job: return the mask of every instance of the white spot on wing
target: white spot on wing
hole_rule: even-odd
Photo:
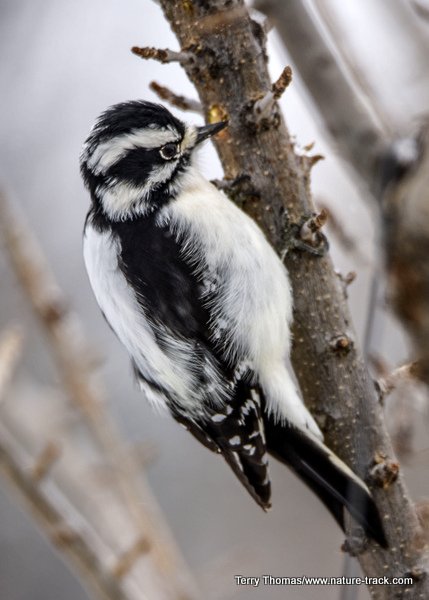
[[[241,439],[240,436],[237,435],[232,437],[229,440],[229,444],[232,445],[239,445],[241,443]]]
[[[248,415],[251,411],[255,410],[255,404],[253,401],[253,400],[248,399],[246,401],[241,408],[241,414],[244,416]]]
[[[244,450],[251,456],[254,454],[256,449],[255,446],[254,446],[250,444],[245,444],[243,447]]]
[[[216,414],[212,416],[211,419],[214,422],[220,422],[226,419],[226,415],[224,414]]]

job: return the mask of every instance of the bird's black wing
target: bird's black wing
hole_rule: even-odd
[[[181,247],[168,228],[159,226],[156,221],[156,212],[132,221],[117,222],[112,224],[113,233],[119,237],[121,250],[119,266],[146,314],[154,321],[160,323],[176,335],[191,339],[208,342],[208,321],[210,317],[200,298],[201,294],[201,284],[190,265],[183,259]]]
[[[202,300],[203,285],[188,262],[184,260],[181,246],[167,227],[158,226],[155,212],[146,216],[130,221],[112,223],[112,234],[119,239],[120,253],[118,260],[118,265],[133,292],[147,323],[151,328],[158,345],[163,352],[169,353],[172,360],[181,360],[183,356],[177,356],[179,346],[175,347],[175,339],[185,343],[188,350],[192,355],[192,362],[189,366],[196,386],[204,400],[204,390],[212,384],[210,377],[213,371],[227,371],[228,367],[214,347],[210,337],[210,312]],[[146,384],[159,389],[159,382],[147,373],[141,376]],[[174,398],[169,399],[174,403]]]

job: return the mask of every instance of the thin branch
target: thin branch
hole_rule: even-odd
[[[385,236],[386,240],[387,269],[393,305],[397,314],[411,337],[414,348],[414,358],[419,362],[418,377],[429,385],[429,200],[429,125],[425,123],[414,145],[414,161],[407,158],[405,162],[402,154],[396,150],[404,145],[394,145],[388,163],[385,167],[386,179],[383,205],[386,228]]]
[[[150,551],[150,548],[146,539],[140,539],[135,542],[119,559],[112,571],[116,579],[121,579],[125,577],[130,571],[133,567],[138,559],[144,554]]]
[[[292,70],[290,66],[286,66],[282,72],[280,76],[277,81],[273,83],[272,88],[273,95],[276,100],[280,99],[286,89],[292,81]]]
[[[336,270],[335,272],[342,286],[344,297],[347,301],[348,297],[348,288],[353,282],[356,278],[357,277],[357,273],[355,271],[351,271],[343,275],[340,271]]]
[[[317,245],[319,242],[319,232],[322,227],[326,224],[328,217],[327,211],[322,209],[319,213],[315,213],[312,217],[305,221],[301,228],[300,233],[300,238],[307,243],[311,245]]]
[[[419,0],[410,0],[410,4],[413,9],[417,15],[425,21],[428,22],[429,20],[429,6],[427,2]]]
[[[398,367],[384,376],[378,379],[378,386],[383,397],[388,396],[392,391],[396,389],[399,384],[406,381],[410,381],[416,378],[419,368],[418,363],[414,362],[399,366]]]
[[[152,59],[165,64],[172,62],[179,62],[180,64],[184,64],[192,60],[193,57],[191,53],[187,52],[178,52],[167,49],[161,49],[150,47],[139,47],[135,46],[131,48],[131,52],[136,55],[143,59]]]
[[[8,387],[22,353],[23,347],[23,337],[20,330],[12,327],[3,332],[0,338],[0,402],[5,393],[5,391]]]
[[[420,74],[425,73],[429,48],[429,39],[423,23],[415,19],[409,6],[409,0],[392,3],[384,0],[374,12],[368,7],[365,16],[368,23],[372,22],[375,26],[372,31],[376,32],[376,36],[371,40],[371,33],[368,34],[368,43],[383,46],[387,42],[381,31],[377,33],[377,24],[385,23],[385,18],[389,18],[389,28],[383,28],[389,31],[392,45],[392,52],[388,54],[391,61],[399,61],[415,72],[415,76],[407,81],[406,74],[402,80],[403,86],[414,85],[413,79],[417,77],[425,82],[425,89],[419,88],[417,95],[427,100],[419,103],[418,112],[425,111],[428,97],[428,78]],[[354,51],[353,46],[350,42],[350,35],[339,16],[340,11],[334,10],[335,3],[324,0],[310,0],[329,38],[341,56],[342,63],[376,118],[386,132],[394,132],[410,125],[410,95],[403,97],[408,109],[392,115],[390,108],[395,102],[389,99],[390,94],[383,94],[370,80],[361,63],[359,55]],[[400,55],[395,55],[395,47],[401,46]],[[389,85],[389,76],[387,76],[387,85]],[[394,94],[395,87],[390,87]]]
[[[30,476],[35,484],[39,484],[49,473],[51,469],[62,453],[60,447],[57,443],[51,441],[46,444],[32,469]]]
[[[335,50],[339,61],[338,68],[343,70],[351,80],[351,84],[356,87],[356,92],[361,98],[364,105],[383,131],[386,138],[392,130],[392,124],[386,114],[386,111],[381,108],[378,97],[369,82],[365,72],[359,66],[359,62],[353,52],[347,36],[344,35],[340,27],[335,13],[327,3],[320,0],[310,0],[310,3],[313,7],[322,27],[324,35],[328,39],[327,43]]]
[[[344,251],[348,253],[362,266],[371,266],[372,261],[370,259],[364,252],[362,247],[367,240],[356,240],[346,227],[346,223],[343,223],[339,217],[323,199],[317,197],[316,202],[317,207],[322,211],[326,212],[327,216],[327,227],[329,236],[334,236],[336,241]],[[367,243],[364,248],[367,250]],[[378,274],[379,278],[382,274]]]
[[[271,89],[261,98],[255,102],[253,109],[254,116],[256,121],[259,122],[269,117],[274,108],[277,101],[282,95],[292,80],[292,69],[287,65],[283,70],[279,78],[272,84]]]
[[[182,95],[178,95],[166,87],[161,85],[154,81],[152,81],[149,86],[152,91],[161,99],[167,102],[171,105],[176,107],[184,111],[190,111],[202,114],[202,108],[201,103],[196,100],[190,99]]]
[[[386,134],[382,126],[371,112],[354,85],[341,67],[340,57],[326,41],[315,23],[303,0],[257,0],[254,4],[257,9],[266,14],[273,20],[292,59],[314,103],[315,110],[321,114],[323,124],[338,148],[340,156],[346,160],[350,168],[357,173],[365,187],[374,193],[377,184],[376,169],[379,158],[383,153],[386,145]]]

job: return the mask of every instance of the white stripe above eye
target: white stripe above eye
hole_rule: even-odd
[[[166,128],[159,129],[149,128],[145,128],[132,131],[130,133],[115,137],[99,144],[89,156],[87,160],[88,167],[97,175],[104,173],[124,156],[127,151],[136,148],[144,148],[151,149],[160,147],[167,143],[178,142],[180,138],[177,132],[172,129]]]

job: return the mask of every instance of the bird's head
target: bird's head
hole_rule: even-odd
[[[199,144],[225,127],[228,123],[222,122],[200,127],[187,124],[178,119],[163,106],[143,101],[132,101],[112,106],[100,115],[84,145],[80,159],[81,171],[86,185],[90,191],[94,203],[108,219],[116,221],[129,219],[149,212],[177,193],[178,184],[182,176],[191,163],[192,154]]]

